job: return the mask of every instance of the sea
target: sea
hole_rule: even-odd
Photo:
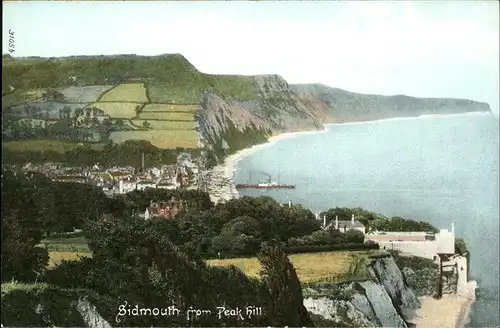
[[[326,130],[316,133],[297,134],[293,137],[270,143],[236,162],[235,180],[238,184],[267,179],[269,174],[281,183],[297,185],[295,190],[254,190],[240,191],[240,195],[257,196],[263,195],[272,197],[283,203],[290,201],[302,204],[314,212],[336,207],[359,207],[391,217],[396,216],[429,222],[439,229],[450,229],[454,222],[456,235],[465,239],[471,254],[470,280],[477,280],[476,301],[471,305],[468,327],[496,327],[500,325],[499,203],[499,119],[490,113],[467,113],[441,116],[431,115],[414,118],[399,118],[368,122],[327,125]]]

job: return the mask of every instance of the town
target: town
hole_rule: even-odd
[[[199,185],[199,166],[189,153],[180,153],[175,164],[162,165],[158,167],[154,166],[146,169],[144,153],[142,156],[142,163],[141,167],[126,166],[105,167],[97,163],[90,167],[77,167],[55,162],[47,162],[39,164],[28,163],[20,168],[23,172],[35,172],[43,174],[52,180],[56,182],[81,183],[93,185],[102,189],[106,196],[111,197],[120,194],[125,194],[134,190],[143,190],[147,188],[154,188],[172,190],[181,188],[192,189],[197,189]]]

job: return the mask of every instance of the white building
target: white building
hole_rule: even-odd
[[[118,189],[119,194],[125,194],[132,191],[137,189],[137,184],[135,183],[137,182],[120,180],[119,183],[119,191]]]
[[[137,190],[143,190],[147,188],[156,188],[156,184],[154,181],[148,180],[145,180],[137,182],[136,187]]]
[[[453,255],[455,252],[455,244],[454,225],[452,224],[451,231],[442,228],[437,234],[422,232],[376,232],[365,235],[365,240],[371,240],[378,243],[380,245],[380,249],[392,250],[396,250],[437,261],[439,257],[438,254],[446,254]]]

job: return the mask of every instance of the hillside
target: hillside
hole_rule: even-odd
[[[468,100],[415,98],[406,96],[383,96],[358,94],[317,84],[307,85],[290,85],[279,75],[242,76],[205,74],[199,71],[180,53],[148,57],[133,55],[95,56],[78,56],[58,58],[13,58],[5,54],[2,59],[2,138],[13,142],[37,139],[93,143],[104,143],[110,140],[119,143],[134,139],[147,140],[160,149],[210,149],[218,161],[224,155],[266,140],[271,135],[286,132],[320,129],[326,122],[348,122],[427,114],[447,114],[474,111],[489,111],[489,105]]]
[[[292,85],[291,88],[300,100],[312,107],[322,110],[324,120],[331,122],[346,122],[365,121],[401,117],[414,117],[429,114],[451,114],[469,112],[490,111],[489,104],[463,99],[437,98],[419,98],[402,95],[387,96],[355,93],[336,88],[332,88],[321,84],[303,84],[301,85]]]

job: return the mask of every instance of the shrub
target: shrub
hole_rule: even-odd
[[[53,269],[47,271],[45,275],[45,282],[49,284],[56,285],[67,288],[82,288],[86,286],[85,279],[90,271],[93,262],[91,258],[85,257],[81,257],[80,260],[64,260]]]
[[[364,241],[364,234],[360,231],[352,229],[350,230],[348,230],[345,234],[345,241],[348,243],[363,243]]]
[[[372,250],[379,249],[379,244],[351,243],[349,244],[322,245],[321,246],[309,245],[303,246],[289,247],[285,247],[284,250],[287,254],[302,253],[307,253],[322,252],[333,251],[356,250]]]

